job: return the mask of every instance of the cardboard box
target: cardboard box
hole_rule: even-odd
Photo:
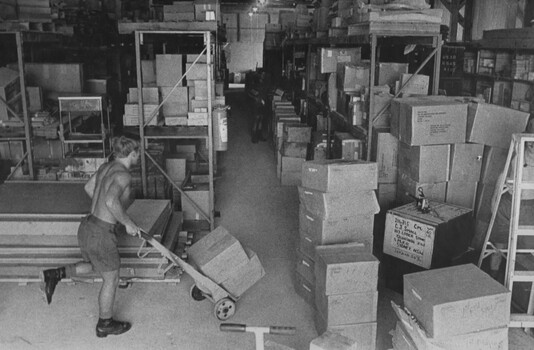
[[[281,147],[281,154],[286,157],[292,157],[301,158],[305,159],[307,154],[308,143],[304,143],[288,142],[283,141]]]
[[[529,117],[529,113],[516,110],[495,105],[483,103],[470,103],[467,122],[467,141],[470,142],[483,144],[489,146],[509,149],[513,133],[521,133],[525,131]]]
[[[246,253],[248,258],[248,262],[234,270],[231,276],[222,282],[221,285],[224,289],[232,295],[238,297],[242,295],[256,283],[265,275],[264,269],[256,253],[250,249],[245,248]]]
[[[290,142],[307,143],[311,142],[311,127],[304,124],[287,123],[283,125],[283,129],[284,141]]]
[[[249,263],[250,259],[238,240],[222,227],[220,226],[195,243],[188,249],[188,253],[192,261],[200,270],[205,275],[216,283],[220,283],[229,279],[237,271],[243,266]]]
[[[189,80],[207,80],[207,64],[201,63],[197,63],[193,65],[192,63],[186,63],[186,73],[187,71],[186,78]],[[212,79],[213,77],[213,70],[212,72]]]
[[[187,113],[188,117],[188,126],[207,126],[208,124],[208,113],[206,112],[189,112]]]
[[[301,183],[301,173],[297,171],[298,172],[290,171],[282,171],[280,175],[280,184],[283,186],[299,186]]]
[[[418,266],[425,268],[444,266],[451,263],[452,258],[466,251],[472,238],[473,228],[472,210],[457,206],[437,202],[430,200],[429,205],[432,210],[428,213],[423,213],[412,203],[407,204],[400,207],[389,210],[386,215],[384,242],[384,253]]]
[[[406,87],[402,90],[403,94],[414,95],[428,95],[429,87],[429,76],[423,75],[418,74],[410,80]],[[402,74],[399,88],[403,86],[412,76],[412,74]]]
[[[503,171],[506,163],[508,153],[508,149],[496,147],[484,146],[484,153],[480,176],[480,182],[485,183],[492,184],[497,182],[498,178]]]
[[[196,100],[206,100],[208,99],[208,95],[207,80],[194,80],[194,85],[195,91],[194,95]],[[211,88],[212,88],[211,95],[212,99],[215,99],[215,85],[213,82]]]
[[[418,182],[431,183],[444,182],[449,180],[450,145],[411,146],[405,144],[401,142],[399,145],[398,162],[399,166],[399,171],[407,175],[412,179]]]
[[[143,104],[159,104],[160,101],[159,96],[158,87],[143,87],[142,92]],[[128,93],[127,98],[128,103],[138,103],[139,99],[138,98],[138,88],[130,88]]]
[[[484,146],[480,144],[455,144],[451,146],[450,181],[477,182],[480,178],[484,150]]]
[[[155,60],[142,60],[141,62],[142,80],[143,86],[151,86],[156,84],[156,64]]]
[[[328,326],[334,326],[358,323],[373,322],[377,321],[377,311],[378,291],[373,291],[358,293],[352,293],[332,295],[326,295],[316,288],[315,299],[317,312],[324,318]]]
[[[377,324],[376,322],[362,323],[357,323],[353,324],[332,326],[327,324],[323,317],[317,312],[315,314],[315,326],[318,334],[321,334],[328,330],[332,332],[340,334],[358,342],[359,349],[376,349],[376,342]]]
[[[379,207],[375,192],[371,190],[363,191],[347,188],[346,192],[323,192],[303,187],[298,187],[300,203],[304,209],[315,217],[321,219],[332,219],[367,215],[372,216],[379,212]]]
[[[182,158],[168,157],[165,161],[165,168],[170,178],[177,183],[180,184],[183,182],[186,177],[186,159]]]
[[[392,109],[391,133],[401,141],[409,145],[428,145],[458,143],[464,143],[466,138],[467,108],[467,104],[450,99],[399,99],[399,119],[395,120]],[[472,142],[477,141],[468,140]]]
[[[28,108],[29,112],[33,112],[40,111],[43,109],[43,102],[42,89],[39,87],[35,87],[27,86],[26,89],[28,97]],[[1,116],[0,119],[2,119]]]
[[[358,349],[358,344],[356,341],[339,334],[327,331],[311,341],[309,349],[312,350],[328,350],[332,349],[347,350],[354,350]]]
[[[161,97],[162,101],[169,96],[168,98],[162,106],[162,111],[165,116],[170,116],[183,115],[188,113],[189,106],[188,95],[188,87],[176,87],[173,92],[171,87],[158,87],[161,93]]]
[[[402,75],[408,73],[408,65],[407,63],[379,62],[378,81],[378,85],[387,85],[394,86],[396,81],[400,80],[402,77]]]
[[[310,305],[315,309],[315,285],[306,280],[298,271],[295,273],[294,288],[296,293],[300,296]]]
[[[350,188],[361,190],[377,189],[377,164],[375,163],[357,160],[353,161],[335,160],[314,160],[305,162],[302,167],[302,186],[307,188],[314,189],[325,192],[343,192]]]
[[[162,87],[174,87],[178,81],[182,78],[182,55],[170,54],[157,54],[156,57],[156,80],[157,86]]]
[[[360,91],[365,88],[369,86],[369,66],[364,65],[360,64],[346,63],[339,63],[337,69],[337,89],[345,92],[354,91]]]
[[[396,204],[397,184],[385,184],[382,183],[378,184],[377,195],[378,202],[380,206],[381,211],[385,211],[390,209],[397,205]]]
[[[25,76],[27,85],[32,86],[39,86],[46,92],[83,93],[84,80],[83,63],[25,63],[24,67],[25,71]]]
[[[8,102],[11,109],[23,109],[21,108],[13,108],[14,104],[18,104],[22,107],[20,100],[20,98],[15,98],[20,91],[20,85],[19,72],[14,70],[9,69],[5,67],[0,67],[0,96],[4,101]],[[8,110],[4,103],[0,102],[0,120],[6,121],[15,118]]]
[[[187,126],[187,120],[188,122],[187,115],[183,115],[181,116],[165,116],[164,118],[164,122],[166,126]]]
[[[296,249],[297,257],[296,270],[305,280],[314,285],[315,285],[315,264],[313,259],[305,254],[299,249]]]
[[[491,201],[496,187],[496,183],[486,183],[480,182],[477,187],[476,208],[475,215],[477,220],[481,221],[490,222],[492,210],[491,205],[492,205]]]
[[[415,197],[417,197],[421,191],[425,198],[441,202],[445,202],[446,196],[446,190],[447,182],[429,183],[425,183],[419,182],[411,178],[409,175],[405,174],[401,171],[399,171],[398,177],[396,201],[400,204],[407,204],[415,201]]]
[[[208,100],[198,100],[195,98],[189,100],[189,110],[192,112],[207,112],[208,108]]]
[[[209,197],[209,188],[208,184],[196,184],[195,188],[191,190],[184,190],[185,194],[208,216],[210,208]],[[182,195],[181,200],[183,216],[184,220],[203,220],[204,218],[191,203],[192,202]]]
[[[321,48],[319,53],[320,57],[320,73],[336,73],[338,63],[356,63],[360,62],[361,58],[361,48]]]
[[[449,181],[447,184],[447,189],[446,198],[445,202],[451,204],[467,208],[474,210],[476,201],[477,193],[477,188],[478,182]]]
[[[352,160],[357,160],[363,158],[363,140],[355,139],[350,133],[344,132],[335,132],[334,135],[334,147],[333,147],[335,159]]]
[[[376,161],[378,170],[378,184],[389,183],[397,183],[398,161],[398,154],[399,142],[389,131],[389,129],[379,128],[374,128],[372,141],[371,160]]]
[[[393,95],[386,93],[374,93],[370,102],[370,119],[374,121],[373,125],[376,127],[385,127],[389,128],[391,125],[391,110],[390,103],[393,99]],[[390,106],[378,117],[375,121],[375,118],[382,109],[387,106]]]
[[[325,246],[318,246],[316,249],[317,260],[315,261],[316,291],[321,291],[326,295],[334,295],[350,293],[372,292],[377,290],[378,270],[379,261],[363,247],[350,243],[348,244],[340,244]]]
[[[509,290],[472,264],[469,264],[410,274],[404,276],[404,305],[417,319],[428,333],[429,337],[442,339],[447,337],[496,328],[508,327],[510,319],[510,312],[511,294]]]
[[[304,238],[315,246],[325,244],[344,243],[353,242],[362,243],[372,247],[373,239],[374,214],[370,215],[360,215],[336,218],[331,218],[322,220],[308,212],[301,206],[299,217],[299,230],[300,236]],[[306,252],[312,257],[314,257],[313,250]]]
[[[196,21],[218,21],[221,16],[220,4],[216,3],[215,1],[205,0],[194,0],[195,18]]]

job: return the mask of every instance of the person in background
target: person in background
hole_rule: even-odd
[[[86,192],[92,200],[90,214],[83,219],[78,230],[78,240],[83,260],[79,263],[58,268],[45,270],[41,272],[42,289],[49,305],[57,284],[61,279],[79,275],[87,274],[94,271],[100,274],[103,280],[98,299],[99,309],[99,320],[96,327],[96,336],[101,337],[121,334],[131,329],[131,323],[119,321],[112,319],[114,301],[119,281],[120,258],[115,230],[118,223],[124,225],[127,233],[136,236],[140,234],[140,229],[125,212],[132,201],[131,194],[131,181],[130,168],[138,162],[139,156],[139,142],[122,136],[113,139],[114,160],[102,165],[84,186]]]
[[[496,207],[498,197],[501,196],[499,204],[496,212],[494,224],[491,233],[489,241],[493,243],[497,249],[506,249],[508,245],[512,205],[513,185],[510,181],[514,179],[514,167],[516,154],[514,155],[511,162],[503,189],[496,188],[492,198],[492,208]],[[519,225],[534,225],[534,190],[522,190],[519,220]],[[526,142],[523,168],[523,181],[534,181],[534,143],[530,142]],[[502,279],[502,275],[498,275],[502,261],[502,256],[497,252],[490,257],[490,275],[497,279]],[[520,237],[517,247],[534,248],[534,238],[526,237]],[[534,132],[534,119],[530,119],[525,132],[530,134]],[[503,172],[498,179],[497,184],[501,183],[505,175]]]

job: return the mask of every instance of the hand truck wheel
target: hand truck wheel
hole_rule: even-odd
[[[214,314],[216,318],[222,321],[226,320],[235,314],[235,305],[234,301],[233,301],[228,298],[223,298],[216,303],[214,307]]]

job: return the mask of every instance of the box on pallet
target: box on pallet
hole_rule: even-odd
[[[200,270],[205,275],[216,283],[220,283],[230,278],[236,270],[249,263],[249,257],[239,241],[234,237],[223,227],[219,226],[207,235],[196,242],[189,248],[188,253],[192,261]]]
[[[373,322],[377,321],[377,313],[378,291],[372,291],[357,293],[351,293],[331,295],[326,295],[316,288],[315,298],[317,310],[325,320],[329,326],[334,326],[358,323]]]
[[[428,213],[422,213],[413,202],[388,211],[386,215],[383,252],[387,254],[415,265],[425,268],[435,267],[441,265],[450,264],[452,258],[466,251],[472,238],[473,230],[473,220],[470,209],[429,200],[429,205],[432,211]]]
[[[314,189],[325,192],[344,192],[348,188],[357,188],[363,190],[377,188],[377,167],[376,163],[357,160],[353,161],[333,160],[315,160],[305,162],[302,167],[302,186],[307,188]]]
[[[321,246],[316,247],[317,258],[315,262],[316,291],[321,291],[326,295],[331,295],[375,291],[377,290],[378,272],[378,267],[379,261],[372,254],[368,252],[368,248],[352,243]]]
[[[401,142],[399,145],[398,162],[399,166],[399,171],[407,175],[412,179],[418,182],[429,183],[444,182],[449,180],[450,145],[409,146]]]
[[[522,133],[526,128],[530,113],[519,111],[495,105],[483,103],[470,103],[467,122],[467,141],[482,144],[489,146],[507,149],[510,147],[511,140],[513,133]]]
[[[511,292],[473,264],[468,264],[404,275],[404,305],[418,320],[431,338],[443,338],[496,328],[507,327],[510,320],[510,310]]]

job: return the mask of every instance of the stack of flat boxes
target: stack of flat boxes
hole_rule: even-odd
[[[374,342],[374,331],[376,331],[376,311],[358,320],[349,315],[341,314],[337,317],[335,303],[328,300],[340,298],[353,306],[349,310],[361,301],[360,305],[367,305],[369,309],[376,298],[376,287],[377,271],[363,275],[353,276],[356,280],[343,275],[345,285],[364,279],[372,287],[358,287],[333,291],[327,287],[331,283],[324,271],[331,268],[332,259],[336,256],[343,256],[347,258],[340,265],[341,269],[352,267],[373,265],[377,270],[378,262],[372,255],[374,216],[379,210],[374,191],[377,186],[377,171],[376,164],[362,161],[315,160],[304,162],[302,169],[302,185],[299,189],[300,206],[299,223],[300,244],[297,250],[297,263],[295,285],[296,292],[318,310],[318,330],[321,334],[326,328],[334,327],[338,330],[362,328],[369,330],[367,340]],[[365,297],[352,293],[366,293]],[[367,323],[364,325],[354,325],[358,323]]]
[[[300,185],[301,177],[302,165],[306,159],[307,153],[307,149],[311,139],[311,127],[304,124],[295,124],[287,123],[283,125],[283,137],[277,141],[279,141],[277,146],[278,150],[277,165],[277,172],[282,186]]]
[[[412,319],[406,312],[395,305],[394,309],[399,317],[396,328],[393,334],[393,347],[397,350],[439,349],[450,350],[487,350],[508,349],[508,325],[510,318],[510,311],[511,293],[503,286],[472,264],[469,264],[405,275],[404,290],[404,307],[416,320]]]
[[[273,107],[272,105],[273,115],[273,141],[276,146],[275,148],[275,152],[278,153],[278,146],[281,144],[283,136],[283,130],[284,124],[289,123],[300,123],[300,118],[295,112],[294,107],[290,101],[273,101]]]

